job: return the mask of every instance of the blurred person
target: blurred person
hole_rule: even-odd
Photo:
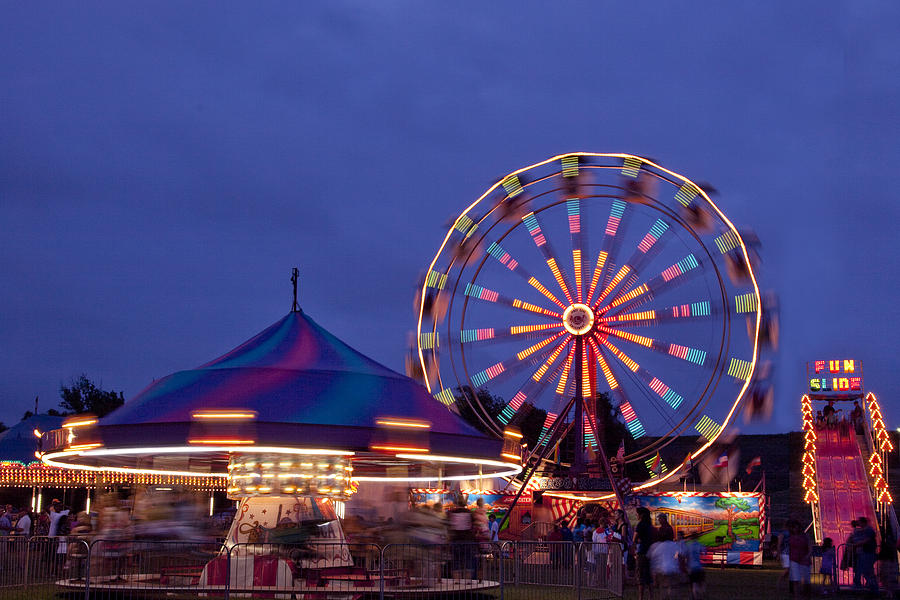
[[[563,542],[568,542],[569,544],[560,545],[559,550],[560,551],[561,565],[565,568],[571,567],[573,558],[573,549],[570,544],[574,541],[574,534],[567,521],[564,519],[561,524],[560,530]]]
[[[855,570],[856,563],[855,550],[851,542],[853,534],[859,526],[857,520],[851,520],[850,524],[851,528],[851,533],[844,542],[844,551],[841,557],[840,568],[842,570]]]
[[[585,517],[579,517],[576,522],[576,526],[572,531],[573,537],[573,541],[577,543],[585,541],[584,535],[584,531],[586,527]]]
[[[823,594],[837,593],[837,563],[836,550],[834,546],[832,538],[827,537],[823,540],[822,551],[822,557],[819,572],[822,576],[823,588]]]
[[[60,500],[54,498],[49,509],[50,524],[48,536],[53,537],[60,535],[67,535],[71,529],[68,523],[68,517],[70,513],[70,509],[64,507]]]
[[[790,536],[788,540],[790,567],[790,581],[793,585],[793,594],[800,592],[805,596],[809,596],[810,588],[811,546],[807,536],[802,530],[800,523],[793,519],[789,525]]]
[[[499,537],[500,523],[497,519],[495,515],[491,513],[488,518],[489,519],[488,528],[489,533],[491,542],[499,542]]]
[[[674,531],[668,522],[668,516],[663,513],[657,514],[657,539],[660,541],[675,541],[675,536]]]
[[[31,509],[26,507],[20,510],[16,524],[16,534],[26,538],[31,538],[32,528],[32,522]]]
[[[480,540],[490,540],[490,534],[488,530],[488,516],[483,498],[479,497],[476,501],[476,506],[472,514],[473,522],[473,526],[475,530],[476,538]]]
[[[603,517],[593,531],[591,535],[592,552],[588,555],[594,565],[594,575],[597,587],[605,587],[608,579],[609,566],[608,561],[609,545],[613,532],[606,517]]]
[[[466,574],[468,579],[475,579],[475,569],[476,549],[474,543],[476,539],[472,512],[467,508],[465,499],[461,495],[457,499],[456,507],[451,510],[448,516],[450,541],[452,545],[452,550],[454,578],[464,578],[462,574]]]
[[[687,573],[690,590],[690,596],[692,600],[703,600],[705,597],[705,572],[701,558],[703,547],[696,539],[685,539],[684,532],[679,532],[678,536],[679,542],[679,558],[683,571]]]
[[[639,600],[649,599],[651,593],[652,577],[650,561],[648,555],[651,546],[656,542],[657,532],[652,523],[650,511],[645,507],[638,507],[637,512],[640,519],[634,529],[633,545],[636,561],[636,567],[638,583],[638,596]]]
[[[660,599],[665,600],[671,600],[673,589],[678,585],[680,576],[681,568],[679,560],[679,545],[667,536],[666,538],[660,538],[652,544],[648,552],[648,557],[653,581],[660,590]]]
[[[878,587],[878,582],[875,576],[874,568],[877,546],[877,536],[875,530],[870,526],[867,517],[862,516],[856,520],[858,526],[850,536],[849,545],[853,547],[855,558],[855,566],[853,580],[854,587],[860,590],[863,578],[870,592],[877,593]]]
[[[561,549],[563,538],[562,532],[558,522],[554,522],[553,528],[547,535],[546,540],[549,544],[550,562],[552,566],[556,567],[560,565],[562,554]]]
[[[622,558],[626,576],[629,572],[633,572],[635,567],[634,560],[634,555],[631,551],[631,544],[633,534],[630,523],[624,510],[618,508],[615,513],[615,522],[612,528],[612,541],[618,542],[622,549]]]
[[[50,521],[48,536],[51,538],[57,538],[55,541],[55,551],[54,553],[51,544],[50,551],[52,555],[50,558],[52,573],[56,575],[63,564],[68,551],[68,546],[66,538],[70,532],[71,527],[69,521],[70,510],[63,505],[61,501],[57,499],[53,499],[48,513]]]
[[[856,435],[861,435],[864,433],[863,424],[863,411],[858,401],[854,401],[854,406],[850,414],[850,419]]]
[[[12,520],[13,515],[10,507],[9,509],[5,508],[0,509],[0,537],[5,537],[11,535],[15,530]]]

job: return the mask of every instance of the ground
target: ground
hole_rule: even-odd
[[[782,569],[767,565],[762,568],[712,568],[707,570],[707,598],[711,600],[721,599],[730,600],[752,600],[788,598],[787,582],[781,580]],[[553,600],[574,600],[579,597],[575,588],[540,586],[507,586],[503,596],[503,600],[536,600],[545,598]],[[52,586],[36,586],[26,590],[19,588],[0,588],[0,600],[57,600],[64,597],[56,595]],[[592,593],[590,589],[583,589],[580,596],[581,600],[598,599],[611,597]],[[842,600],[854,600],[868,598],[863,594],[843,592],[839,595]],[[635,587],[628,585],[625,590],[624,600],[637,600],[637,591]],[[681,588],[673,594],[673,598],[684,598],[688,597],[686,588]],[[486,600],[499,597],[499,593],[481,595]],[[814,586],[812,597],[820,597],[820,591]],[[184,596],[168,596],[172,598],[188,598]],[[466,596],[473,600],[478,596]],[[166,598],[161,594],[155,598]]]

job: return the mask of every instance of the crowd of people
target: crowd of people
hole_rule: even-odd
[[[817,411],[815,424],[817,429],[835,429],[842,423],[848,423],[852,426],[855,433],[859,435],[863,434],[864,426],[864,412],[858,401],[854,401],[853,408],[845,415],[843,408],[835,408],[835,400],[830,400],[822,410]]]
[[[825,595],[836,594],[838,590],[839,571],[850,571],[852,575],[852,586],[858,590],[866,590],[875,597],[880,590],[894,598],[900,598],[900,587],[898,583],[898,542],[888,528],[878,533],[865,516],[851,521],[851,532],[843,545],[843,552],[839,555],[833,538],[825,537],[822,544],[818,549],[811,544],[808,535],[797,520],[789,519],[782,530],[776,531],[774,539],[775,554],[780,557],[784,573],[781,580],[788,580],[788,590],[792,596],[801,594],[807,596],[811,593],[811,569],[814,557],[819,557],[819,573],[821,577],[821,592]]]

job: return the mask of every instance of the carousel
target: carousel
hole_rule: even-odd
[[[162,582],[179,582],[178,590],[192,592],[222,588],[227,577],[231,590],[246,588],[312,593],[349,577],[356,592],[389,586],[395,594],[426,591],[435,581],[424,582],[411,572],[393,568],[390,579],[345,542],[340,517],[360,486],[394,484],[406,488],[517,475],[521,470],[517,454],[503,453],[503,442],[483,435],[434,400],[420,384],[373,361],[330,334],[295,304],[289,314],[240,346],[203,365],[159,379],[108,416],[71,418],[59,428],[42,433],[42,462],[49,466],[86,472],[175,477],[205,478],[223,485],[238,506],[223,546],[209,547],[203,567],[182,573],[170,566],[132,577],[119,573],[89,582],[92,590],[158,590]],[[483,589],[498,585],[490,580],[457,581],[454,589]],[[83,579],[60,580],[62,587],[84,589]]]

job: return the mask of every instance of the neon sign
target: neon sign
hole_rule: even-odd
[[[818,394],[852,394],[862,391],[863,384],[862,377],[862,361],[847,359],[839,360],[818,360],[807,363],[808,392]]]

